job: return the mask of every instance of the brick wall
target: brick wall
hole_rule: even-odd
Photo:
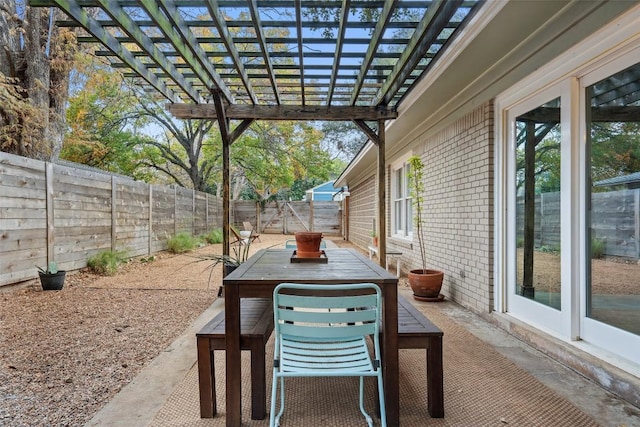
[[[423,134],[410,144],[414,154],[421,156],[426,166],[425,173],[427,191],[424,234],[427,240],[427,267],[443,270],[445,274],[442,292],[448,298],[478,312],[489,312],[493,307],[493,155],[493,103],[486,103],[441,131],[431,135]],[[374,173],[365,180],[350,187],[349,241],[365,249],[371,242],[370,233],[376,213],[376,180]],[[387,239],[387,248],[401,250],[404,275],[409,269],[422,268],[416,236],[413,243],[393,238]],[[392,203],[388,202],[386,215],[389,232]],[[391,194],[390,168],[387,168],[387,196]],[[396,159],[387,159],[391,163]],[[398,153],[402,156],[409,153]]]
[[[350,188],[349,207],[349,241],[358,246],[365,249],[370,245],[372,240],[371,233],[376,213],[376,199],[377,195],[375,174],[362,182]]]
[[[486,103],[471,113],[463,117],[435,135],[421,135],[412,143],[414,154],[419,155],[425,164],[426,194],[425,226],[423,232],[427,240],[427,267],[443,270],[445,275],[442,293],[461,304],[476,311],[486,312],[492,310],[493,304],[493,143],[493,103]],[[403,248],[403,262],[411,268],[421,268],[416,237],[411,249]]]

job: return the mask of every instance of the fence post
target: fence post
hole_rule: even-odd
[[[149,213],[148,218],[149,216],[148,225],[149,223],[148,230],[148,251],[147,255],[151,255],[152,251],[152,247],[153,225],[153,194],[152,185],[148,183],[149,195]]]
[[[116,234],[117,228],[117,186],[116,177],[112,175],[111,180],[111,250],[116,251],[117,238]]]
[[[634,205],[633,209],[634,229],[634,233],[636,248],[636,259],[640,259],[640,188],[636,188],[633,195],[633,199]]]
[[[312,199],[309,203],[309,227],[310,231],[314,231],[314,202]]]
[[[192,236],[196,236],[196,207],[195,209],[196,203],[196,191],[194,188],[192,191],[192,232]]]
[[[177,233],[177,203],[178,205],[177,196],[177,186],[174,185],[174,231],[174,237]]]
[[[47,269],[50,262],[54,261],[54,227],[53,184],[53,164],[50,162],[45,162],[46,201],[47,229]]]

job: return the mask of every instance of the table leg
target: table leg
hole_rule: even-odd
[[[386,284],[383,291],[384,295],[383,302],[384,331],[383,334],[383,376],[387,421],[389,427],[399,427],[399,379],[398,336],[397,283],[393,284]]]
[[[217,410],[216,404],[214,367],[209,342],[209,338],[203,337],[197,337],[197,347],[198,359],[197,359],[199,383],[200,407],[200,414],[201,418],[211,418],[216,414]]]
[[[225,283],[225,294],[226,350],[226,427],[239,427],[241,423],[241,362],[240,339],[240,302],[238,286],[233,284]]]
[[[434,418],[444,418],[443,374],[442,336],[428,338],[429,342],[427,352],[427,390],[428,400],[427,404],[429,414]]]

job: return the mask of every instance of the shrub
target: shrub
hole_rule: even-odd
[[[127,260],[126,253],[121,251],[112,251],[102,251],[93,256],[88,259],[87,264],[93,271],[99,274],[110,275],[116,274],[119,265]]]
[[[221,229],[213,229],[206,235],[205,236],[205,240],[210,244],[217,244],[222,243],[223,238],[223,234]]]
[[[188,252],[194,249],[197,245],[199,243],[197,238],[194,237],[187,233],[178,233],[167,241],[169,251],[176,254]]]
[[[605,246],[605,242],[603,239],[593,238],[591,242],[591,250],[592,258],[599,259],[604,257]]]

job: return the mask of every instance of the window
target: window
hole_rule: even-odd
[[[392,216],[392,233],[394,237],[410,239],[412,238],[413,225],[412,202],[408,184],[408,174],[410,170],[409,163],[403,162],[395,165],[391,176],[392,182],[392,197],[393,201]]]

